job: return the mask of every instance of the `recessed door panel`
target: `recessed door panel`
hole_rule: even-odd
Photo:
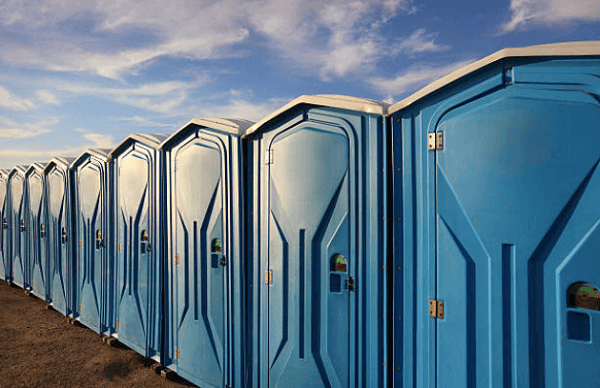
[[[600,179],[597,169],[600,158],[600,113],[598,102],[587,94],[570,91],[536,90],[519,84],[464,105],[448,113],[435,128],[444,134],[444,148],[435,152],[436,165],[437,253],[437,300],[444,303],[444,316],[436,319],[437,387],[576,387],[597,385],[600,377],[595,366],[600,362],[595,328],[600,325],[598,311],[569,305],[569,290],[574,283],[585,282],[600,287],[597,264]]]
[[[44,240],[46,232],[43,217],[44,217],[42,196],[43,190],[42,178],[40,174],[36,173],[32,173],[27,177],[28,185],[28,194],[30,210],[28,217],[30,227],[26,229],[25,233],[29,246],[28,252],[32,291],[37,296],[41,298],[45,298],[46,278],[46,258]]]
[[[174,313],[176,317],[176,346],[179,351],[178,369],[196,377],[207,387],[224,387],[225,383],[227,345],[225,333],[229,332],[226,312],[227,304],[227,293],[225,245],[223,204],[222,153],[215,143],[194,141],[177,152],[174,158],[174,194],[173,219],[175,223],[174,244],[180,263],[175,266],[176,304]]]
[[[269,176],[268,235],[269,272],[264,276],[268,284],[268,339],[269,385],[273,387],[301,386],[306,387],[351,387],[352,356],[354,337],[351,333],[351,317],[355,301],[352,290],[357,263],[350,255],[350,185],[349,141],[346,133],[337,127],[304,123],[295,128],[276,135],[268,150],[273,154],[273,163],[268,165]]]
[[[104,198],[102,190],[102,172],[99,166],[91,162],[80,168],[78,172],[79,184],[77,190],[78,195],[77,232],[78,245],[77,254],[77,270],[78,274],[77,281],[78,302],[80,306],[79,311],[79,318],[87,326],[99,332],[100,328],[100,317],[102,306],[102,277],[104,265],[104,246],[103,242],[104,222]]]
[[[12,240],[12,272],[13,282],[19,286],[24,287],[25,265],[25,251],[26,240],[24,237],[24,233],[26,226],[25,221],[25,210],[23,180],[21,175],[15,174],[10,180],[11,210],[11,220],[10,224]]]
[[[117,242],[119,249],[117,249],[117,302],[119,325],[117,329],[119,338],[142,354],[146,354],[146,340],[148,332],[149,290],[151,271],[149,208],[150,198],[150,159],[148,155],[139,151],[131,151],[120,159],[118,185],[119,189],[117,210],[118,220]]]
[[[67,287],[69,266],[68,261],[69,257],[68,252],[70,243],[69,226],[69,220],[67,208],[66,177],[65,171],[55,168],[46,176],[49,219],[48,229],[49,259],[49,273],[50,299],[52,304],[55,309],[66,315],[68,306],[67,293]]]

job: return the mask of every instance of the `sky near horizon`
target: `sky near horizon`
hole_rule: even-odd
[[[600,0],[524,0],[455,2],[407,0],[278,0],[172,1],[0,0],[0,168],[12,169],[15,165],[49,161],[53,156],[77,156],[88,148],[112,148],[131,133],[173,133],[192,118],[209,117],[243,118],[257,121],[301,94],[342,94],[395,102],[456,69],[506,47],[517,47],[549,43],[600,39]]]

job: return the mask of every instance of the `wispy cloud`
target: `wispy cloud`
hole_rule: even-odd
[[[35,107],[35,103],[29,99],[23,99],[16,96],[11,93],[6,87],[0,86],[0,106],[3,107],[16,110],[27,111]]]
[[[250,26],[259,33],[268,38],[269,43],[286,58],[299,65],[311,69],[315,69],[323,80],[328,80],[334,77],[341,77],[356,73],[369,73],[380,60],[388,55],[387,42],[380,33],[380,28],[399,13],[410,14],[417,11],[411,0],[384,0],[356,1],[352,2],[336,0],[325,3],[306,1],[289,1],[272,1],[251,3],[247,5]]]
[[[47,90],[37,90],[36,95],[37,99],[44,104],[60,105],[61,104],[57,97],[51,92]]]
[[[450,45],[439,45],[434,42],[438,34],[436,33],[429,33],[424,29],[422,28],[415,31],[408,37],[403,37],[396,39],[396,43],[392,45],[391,50],[395,55],[403,53],[406,54],[411,54],[427,52],[441,52],[450,49]]]
[[[121,121],[128,121],[133,122],[141,126],[162,127],[171,127],[174,125],[170,124],[166,124],[157,122],[135,115],[134,117],[126,118],[117,118],[114,120]]]
[[[501,25],[501,31],[505,33],[520,29],[526,28],[536,24],[547,24],[577,20],[592,21],[600,20],[600,1],[596,0],[580,0],[576,1],[568,0],[511,0],[510,4],[511,18],[509,21]]]
[[[20,139],[36,137],[45,133],[53,132],[53,129],[49,128],[55,126],[60,121],[56,117],[34,123],[18,123],[6,117],[0,116],[0,139]]]
[[[87,129],[81,128],[77,128],[76,131],[82,133],[83,138],[90,142],[84,147],[89,148],[111,148],[115,146],[115,142],[113,137],[111,134],[107,134],[97,133]]]
[[[236,118],[241,118],[253,121],[257,121],[289,102],[292,99],[285,99],[277,98],[258,103],[240,99],[231,99],[226,104],[220,105],[195,107],[192,109],[196,112],[194,117],[213,117]]]
[[[386,96],[386,101],[392,103],[393,97],[405,95],[409,92],[413,92],[422,87],[452,72],[473,62],[473,60],[466,60],[449,64],[444,66],[422,65],[415,65],[410,68],[401,74],[393,78],[374,77],[369,79],[369,83],[383,96]]]
[[[161,57],[170,57],[203,60],[243,55],[236,45],[247,41],[253,31],[266,40],[268,45],[296,64],[318,72],[323,79],[372,70],[374,65],[385,55],[387,42],[380,33],[381,27],[398,14],[409,15],[417,11],[412,0],[365,0],[361,1],[329,0],[324,3],[310,0],[227,0],[216,2],[189,0],[173,2],[167,5],[161,2],[140,2],[129,0],[116,2],[67,0],[53,0],[41,7],[37,0],[23,0],[0,4],[0,23],[6,29],[19,32],[20,39],[18,45],[7,44],[0,46],[0,58],[7,63],[39,67],[55,71],[86,72],[109,78],[122,79],[124,75],[135,74],[141,69]],[[77,29],[67,27],[74,21],[86,27]],[[102,42],[111,41],[110,45],[98,45]]]
[[[93,96],[104,98],[124,104],[148,110],[165,114],[174,112],[178,106],[185,102],[188,97],[189,90],[196,89],[210,80],[209,76],[205,76],[193,81],[172,81],[152,83],[129,87],[108,87],[91,84],[81,84],[65,82],[55,85],[58,90],[75,94]]]

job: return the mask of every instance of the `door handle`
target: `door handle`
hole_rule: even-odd
[[[40,226],[40,238],[44,238],[46,236],[45,227],[43,223]]]
[[[3,229],[8,229],[8,225],[7,218],[4,218],[3,223]]]
[[[24,232],[26,228],[25,225],[24,221],[22,221],[20,227],[19,226],[20,232]]]
[[[355,282],[353,277],[349,277],[349,278],[346,282],[346,289],[350,292],[355,292]]]
[[[66,231],[64,227],[63,226],[61,233],[61,244],[66,244],[68,241],[68,239]]]
[[[146,253],[151,251],[151,246],[149,242],[149,236],[147,231],[146,230],[142,230],[140,240],[140,249],[142,254]]]
[[[99,249],[104,247],[102,236],[102,232],[99,230],[97,230],[96,233],[96,241],[95,239],[96,245],[96,250],[100,250]]]
[[[222,256],[220,262],[220,266],[224,267],[225,266],[227,265],[227,261],[225,256]]]

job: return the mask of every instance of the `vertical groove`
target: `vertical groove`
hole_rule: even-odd
[[[502,316],[503,338],[503,387],[508,388],[512,388],[512,366],[511,319],[511,310],[512,306],[511,299],[511,291],[512,269],[511,267],[515,257],[515,246],[512,244],[502,244],[502,306],[503,312]]]
[[[125,240],[125,243],[128,243],[129,247],[122,247],[123,250],[127,249],[129,254],[125,261],[126,264],[129,258],[129,266],[127,274],[128,278],[128,290],[130,297],[132,294],[132,283],[133,261],[134,248],[133,245],[133,219],[130,215],[129,224],[130,228],[129,229],[129,234],[128,239]]]
[[[305,356],[305,229],[300,229],[299,238],[299,340],[298,338],[299,346],[299,357],[304,360]]]
[[[199,296],[198,283],[198,275],[200,271],[198,264],[198,237],[199,239],[198,232],[198,222],[194,220],[193,225],[193,248],[194,274],[193,279],[194,295],[193,299],[194,303],[194,319],[197,321],[199,318],[199,309],[198,302]]]

